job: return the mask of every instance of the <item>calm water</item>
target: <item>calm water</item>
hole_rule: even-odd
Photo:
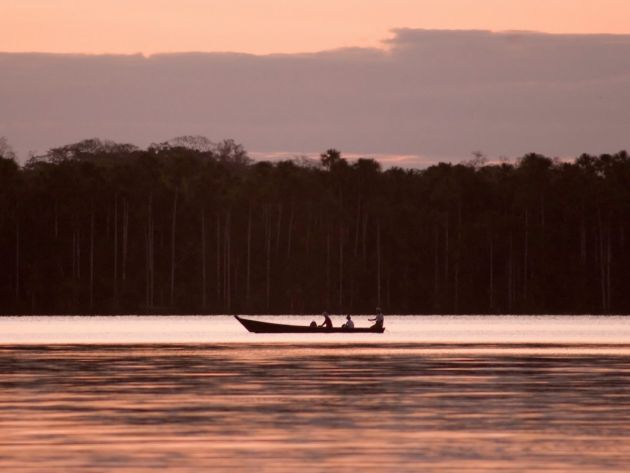
[[[229,317],[30,317],[0,319],[0,472],[63,472],[154,471],[159,467],[177,472],[222,471],[350,471],[627,471],[630,467],[630,318],[556,317],[387,317],[385,334],[257,335],[248,333]],[[304,323],[312,318],[282,317],[283,322]],[[359,316],[357,325],[368,324]]]

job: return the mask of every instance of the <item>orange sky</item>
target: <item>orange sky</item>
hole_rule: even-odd
[[[0,0],[0,51],[10,52],[23,51],[103,53],[146,53],[185,51],[235,51],[259,54],[269,53],[314,51],[347,46],[379,46],[381,41],[390,36],[389,29],[398,27],[440,29],[534,30],[555,33],[605,33],[630,34],[630,0],[204,0]]]

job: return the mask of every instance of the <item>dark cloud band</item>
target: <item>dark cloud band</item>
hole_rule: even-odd
[[[630,36],[582,35],[553,35],[520,32],[492,33],[481,31],[435,31],[398,29],[382,49],[344,49],[318,53],[261,56],[208,53],[120,56],[32,54],[0,54],[0,136],[4,135],[23,153],[95,136],[143,144],[185,134],[202,134],[217,139],[231,136],[251,150],[265,154],[294,150],[308,152],[333,146],[352,153],[400,156],[422,156],[434,159],[468,158],[473,150],[481,150],[491,156],[518,155],[533,151],[562,156],[586,152],[614,151],[628,147],[630,96]]]

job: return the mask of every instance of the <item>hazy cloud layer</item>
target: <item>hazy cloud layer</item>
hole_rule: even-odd
[[[585,152],[604,152],[630,148],[630,36],[557,35],[463,31],[397,30],[384,49],[344,49],[313,54],[257,56],[238,54],[197,53],[144,56],[92,56],[40,54],[0,54],[0,132],[23,154],[90,137],[100,137],[142,145],[184,134],[201,134],[216,140],[233,137],[259,156],[281,153],[308,154],[334,146],[349,153],[394,157],[407,165],[433,161],[469,159],[471,151],[480,150],[491,156],[517,156],[533,150],[560,157]]]

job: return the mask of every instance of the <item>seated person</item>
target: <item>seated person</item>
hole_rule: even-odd
[[[324,318],[324,322],[320,325],[320,327],[324,327],[328,329],[331,329],[333,326],[333,324],[327,312],[324,312],[323,314]]]
[[[377,313],[374,319],[367,319],[370,321],[375,321],[375,324],[370,327],[371,328],[375,328],[379,329],[383,327],[384,323],[384,316],[380,308],[376,308]]]
[[[351,330],[354,329],[354,323],[352,320],[350,315],[348,314],[346,318],[347,320],[342,326],[342,328]]]

